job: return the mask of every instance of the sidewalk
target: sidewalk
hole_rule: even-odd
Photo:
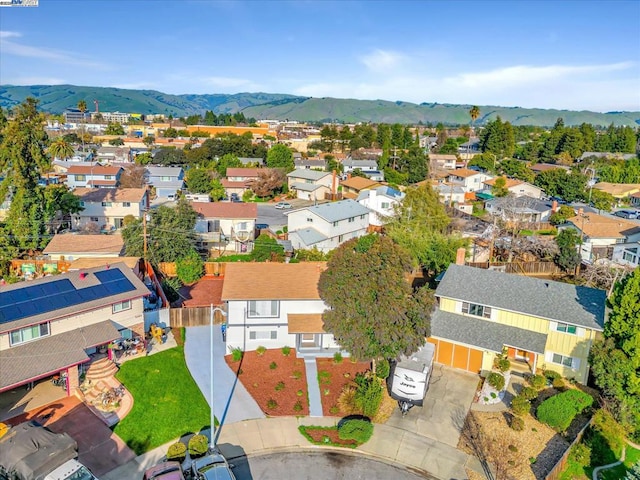
[[[365,444],[354,450],[345,448],[345,453],[356,452],[387,462],[400,464],[429,474],[443,480],[455,479],[460,480],[468,478],[465,471],[465,466],[475,470],[480,467],[474,458],[441,442],[385,425],[376,424],[372,438]],[[298,431],[298,425],[317,425],[334,426],[339,419],[331,417],[314,418],[304,417],[277,417],[267,419],[247,420],[223,426],[218,432],[219,436],[218,445],[222,453],[230,460],[244,456],[260,455],[282,451],[302,452],[306,450],[343,450],[332,447],[313,446]],[[141,478],[145,470],[159,462],[166,453],[169,443],[144,454],[101,477],[101,480],[118,480],[124,478]]]

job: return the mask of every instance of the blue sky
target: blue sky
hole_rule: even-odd
[[[40,0],[37,8],[0,8],[0,84],[69,84],[153,89],[168,93],[229,93],[261,91],[309,96],[513,106],[604,111],[640,109],[640,1],[464,1],[356,2],[272,1],[110,0]]]

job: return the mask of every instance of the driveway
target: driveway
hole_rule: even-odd
[[[224,360],[227,345],[223,342],[219,324],[215,325],[213,350],[214,358],[214,409],[215,415],[221,425],[256,418],[265,418],[264,414]],[[187,366],[206,399],[210,404],[210,327],[186,327],[185,356]]]
[[[403,419],[399,409],[395,410],[387,424],[391,426],[425,436],[457,448],[457,446],[462,428],[473,399],[479,379],[477,375],[446,367],[436,364],[430,381],[430,385],[424,403],[423,407],[414,406]]]

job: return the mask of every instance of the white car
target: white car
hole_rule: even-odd
[[[288,209],[292,208],[291,204],[286,202],[280,202],[275,205],[276,210],[277,209]]]

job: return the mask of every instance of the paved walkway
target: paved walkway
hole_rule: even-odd
[[[320,390],[318,380],[317,364],[315,358],[305,358],[304,360],[307,382],[309,405],[309,413],[311,417],[322,417],[323,415]]]
[[[385,462],[400,464],[429,474],[443,480],[463,480],[468,478],[465,471],[465,466],[474,470],[480,468],[476,459],[456,449],[441,442],[386,425],[376,425],[371,439],[365,444],[359,447],[355,452],[373,457]],[[319,418],[299,417],[277,417],[273,418],[242,421],[224,426],[220,429],[218,446],[223,454],[230,460],[244,456],[259,455],[284,451],[302,452],[306,450],[320,450],[324,449],[350,452],[354,451],[311,445],[298,431],[298,425],[318,425],[333,426],[338,419],[327,417]],[[105,475],[101,476],[101,480],[119,480],[125,478],[141,478],[145,470],[159,462],[166,453],[169,443],[138,457]]]
[[[220,424],[227,424],[249,419],[264,418],[265,416],[255,401],[225,362],[226,345],[223,341],[219,325],[214,325],[213,357],[214,369],[214,412]],[[210,404],[210,328],[206,327],[190,327],[186,329],[185,354],[186,363],[193,377],[206,399]]]

